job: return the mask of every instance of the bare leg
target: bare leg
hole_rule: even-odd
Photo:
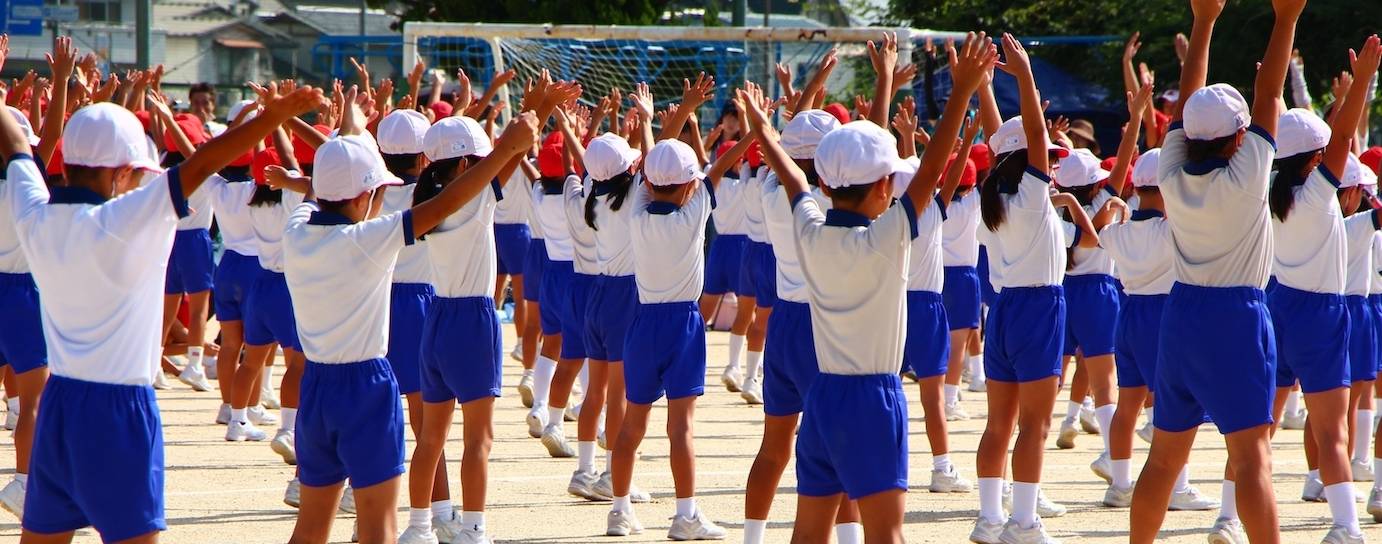
[[[396,508],[401,477],[395,477],[389,480],[363,488],[353,487],[353,493],[356,504],[356,519],[360,544],[379,544],[396,542],[397,534]]]
[[[274,356],[274,344],[266,345],[247,345],[244,363],[237,368],[233,380],[233,389],[230,402],[233,409],[243,409],[247,408],[257,381],[262,375],[262,369],[268,360]]]
[[[619,432],[613,446],[611,473],[611,481],[615,497],[628,496],[638,448],[646,433],[647,425],[651,408],[651,404],[640,404],[629,402]]]
[[[1229,454],[1229,462],[1234,471],[1237,505],[1244,528],[1251,542],[1259,544],[1272,544],[1280,542],[1279,526],[1274,491],[1271,485],[1271,457],[1269,439],[1269,425],[1264,425],[1238,431],[1225,435]]]
[[[333,484],[321,487],[301,485],[301,506],[299,507],[297,519],[289,544],[325,544],[329,538],[331,526],[338,508],[345,480]],[[356,499],[358,512],[360,498],[357,493]]]
[[[221,322],[221,351],[217,360],[217,375],[222,403],[231,403],[231,394],[234,388],[234,382],[237,369],[240,363],[240,356],[243,346],[243,320]]]
[[[977,451],[976,471],[979,478],[1003,478],[1006,472],[1007,461],[1009,446],[1017,421],[1019,410],[1018,402],[1019,386],[1016,382],[989,380],[987,394],[989,415]]]
[[[284,348],[286,369],[281,382],[280,399],[282,407],[296,409],[299,405],[299,398],[300,386],[306,362],[305,355],[298,351]]]
[[[436,495],[436,473],[441,464],[445,442],[451,425],[455,407],[455,400],[435,403],[420,402],[422,411],[417,418],[418,422],[414,425],[416,442],[409,469],[409,506],[416,509],[428,508]],[[410,415],[413,408],[410,402]]]
[[[492,421],[494,397],[483,397],[462,404],[464,449],[460,470],[462,490],[462,510],[468,512],[483,512],[485,508],[487,488],[487,465],[493,439]]]
[[[818,497],[798,495],[797,506],[797,515],[794,526],[791,540],[791,544],[829,544],[835,519],[836,519],[839,506],[846,498],[844,493],[834,495]]]
[[[210,299],[210,290],[188,294],[189,322],[187,327],[188,345],[200,347],[205,345],[205,332],[208,316],[208,310]]]
[[[767,520],[778,484],[791,459],[795,438],[795,432],[799,414],[785,416],[765,416],[762,442],[750,470],[746,487],[745,502],[745,518],[755,520]]]
[[[1046,440],[1050,425],[1052,409],[1059,391],[1056,376],[1045,379],[1018,384],[1018,433],[1013,450],[1012,470],[1014,482],[1036,483],[1040,482]]]
[[[28,474],[38,407],[41,394],[49,374],[47,366],[41,366],[16,375],[16,380],[20,402],[20,412],[14,432],[14,436],[16,455],[16,472],[22,474]]]
[[[865,536],[865,541],[870,544],[900,544],[904,542],[902,530],[905,508],[905,491],[900,489],[892,489],[861,498],[857,501]]]
[[[926,433],[932,456],[948,454],[948,434],[944,408],[943,380],[948,379],[948,375],[937,375],[920,379],[919,386],[925,422]]]
[[[1154,436],[1148,458],[1136,482],[1129,516],[1130,524],[1129,542],[1140,544],[1154,543],[1164,520],[1177,476],[1186,463],[1198,429],[1193,427],[1185,431],[1169,432],[1159,428],[1155,429]]]
[[[670,463],[677,498],[690,498],[695,496],[695,457],[693,436],[696,395],[677,399],[669,399],[667,403],[667,418],[666,430],[670,444]]]

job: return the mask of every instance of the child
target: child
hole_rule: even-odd
[[[154,257],[171,251],[177,219],[189,214],[184,196],[195,192],[203,180],[264,137],[282,120],[318,103],[320,92],[304,87],[293,94],[271,102],[263,115],[209,143],[179,166],[141,186],[142,173],[157,166],[147,153],[139,121],[125,109],[106,103],[87,106],[71,116],[67,129],[83,137],[65,139],[63,153],[67,187],[48,189],[12,117],[0,114],[0,128],[10,161],[6,193],[22,247],[44,298],[42,307],[52,375],[43,394],[44,410],[39,414],[23,522],[23,540],[71,541],[74,530],[93,525],[104,541],[156,542],[157,532],[166,528],[163,510],[163,449],[160,419],[151,386],[157,367],[164,262]],[[81,444],[102,444],[100,449]]]
[[[1155,435],[1149,457],[1136,484],[1130,515],[1132,543],[1154,542],[1165,514],[1177,472],[1183,467],[1196,431],[1208,415],[1225,437],[1230,458],[1224,485],[1223,514],[1211,532],[1210,540],[1236,542],[1246,536],[1254,542],[1277,542],[1280,538],[1271,479],[1269,437],[1272,419],[1276,346],[1264,295],[1272,260],[1271,226],[1267,203],[1270,168],[1275,154],[1275,136],[1286,69],[1304,0],[1273,1],[1276,19],[1261,66],[1257,73],[1251,117],[1241,94],[1227,84],[1204,87],[1212,28],[1225,4],[1218,0],[1193,0],[1194,24],[1179,87],[1186,99],[1179,104],[1162,148],[1158,177],[1171,229],[1177,282],[1166,301],[1158,354]]]
[[[561,406],[558,414],[565,418],[565,405],[570,389],[583,361],[581,342],[572,342],[572,346],[564,346],[563,333],[576,320],[570,298],[574,273],[574,249],[571,231],[567,223],[564,210],[563,187],[568,174],[563,163],[564,139],[560,132],[551,132],[537,153],[539,176],[532,189],[533,221],[542,225],[546,258],[543,265],[539,314],[542,338],[542,346],[535,369],[532,406],[526,418],[529,436],[543,439],[544,431],[552,418],[548,410],[554,397]],[[553,438],[542,442],[553,444],[547,448],[553,457],[572,457],[574,453],[564,441],[558,442]]]
[[[524,266],[532,239],[532,232],[528,223],[531,204],[530,186],[521,170],[515,170],[508,183],[504,184],[504,194],[497,204],[494,215],[495,223],[494,232],[496,247],[496,266],[497,272],[494,299],[500,306],[504,300],[505,286],[509,286],[514,307],[512,320],[518,340],[509,356],[524,365],[525,372],[531,370],[531,359],[524,359],[524,347],[523,330],[529,311],[524,291]]]
[[[538,186],[535,182],[540,175],[530,165],[523,168],[529,179],[520,187],[528,193],[525,197],[528,201],[526,212],[531,235],[527,253],[523,261],[522,296],[525,302],[526,314],[522,328],[521,341],[524,372],[517,387],[522,404],[528,408],[535,408],[537,393],[534,385],[541,384],[545,389],[556,369],[556,362],[539,354],[540,343],[542,339],[541,314],[541,292],[548,256],[542,224],[537,213],[537,203],[533,197]],[[535,436],[531,426],[533,422],[529,421],[531,437],[540,437],[540,427]]]
[[[729,392],[740,392],[742,387],[740,363],[754,311],[753,294],[740,280],[747,246],[752,243],[748,238],[749,220],[749,198],[743,195],[753,180],[753,165],[746,165],[750,168],[742,176],[740,167],[729,168],[719,187],[718,200],[724,202],[711,212],[716,236],[711,240],[707,255],[704,292],[700,299],[700,311],[708,324],[713,323],[726,293],[734,293],[736,302],[736,314],[730,330],[729,359],[721,375],[721,382]],[[722,155],[738,142],[727,140],[720,144],[717,155]],[[727,112],[723,118],[737,120],[733,112]]]

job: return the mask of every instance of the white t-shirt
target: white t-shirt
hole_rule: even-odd
[[[249,213],[249,202],[257,188],[255,182],[229,182],[219,175],[212,175],[202,184],[197,193],[205,193],[210,197],[224,248],[244,256],[258,256],[258,242]]]
[[[1272,217],[1272,230],[1275,251],[1272,270],[1281,284],[1292,288],[1315,293],[1342,294],[1344,289],[1346,252],[1342,213],[1336,196],[1337,180],[1322,167],[1311,172],[1302,185],[1293,188],[1294,203],[1285,220]]]
[[[447,298],[492,297],[496,278],[496,249],[493,228],[493,219],[499,193],[493,190],[483,190],[423,238],[420,245],[429,253],[430,277],[438,296]]]
[[[762,207],[762,197],[764,181],[770,172],[763,166],[744,185],[741,198],[744,202],[744,232],[752,242],[769,243],[764,220],[764,211]],[[745,166],[741,173],[741,178],[752,170]]]
[[[1099,232],[1100,244],[1116,263],[1125,292],[1130,295],[1161,295],[1169,293],[1175,281],[1173,262],[1174,258],[1169,225],[1162,214],[1139,211],[1133,213],[1133,219],[1126,223],[1110,223]]]
[[[699,182],[700,186],[693,189],[687,203],[679,208],[669,203],[652,201],[645,185],[641,184],[635,188],[631,204],[632,209],[629,224],[630,240],[634,255],[635,275],[640,302],[644,304],[697,301],[703,291],[705,228],[715,202],[710,183]]]
[[[192,195],[187,198],[190,212],[188,216],[179,220],[177,230],[206,230],[210,228],[214,213],[214,200],[207,189],[210,179],[204,181]],[[216,173],[211,177],[220,177]]]
[[[291,214],[303,201],[304,195],[283,189],[281,202],[273,204],[248,206],[248,213],[257,242],[257,254],[261,268],[268,271],[280,273],[284,272],[282,239],[285,227]]]
[[[900,369],[905,338],[906,308],[905,297],[912,240],[916,235],[915,214],[910,199],[905,196],[872,222],[860,215],[837,209],[822,213],[817,200],[801,195],[793,203],[796,232],[795,246],[806,282],[819,370],[824,373],[847,375],[896,374]]]
[[[1049,189],[1050,177],[1030,169],[1020,179],[1017,193],[1002,195],[1006,208],[1005,220],[996,233],[981,225],[978,229],[980,240],[987,248],[991,282],[996,288],[1007,288],[1061,285],[1064,278],[1066,262],[1065,248],[1078,244],[1077,236],[1067,235],[1066,229],[1050,202]]]
[[[1242,145],[1231,159],[1189,164],[1186,155],[1187,146],[1185,131],[1174,122],[1163,145],[1158,172],[1159,181],[1171,227],[1178,281],[1191,285],[1211,287],[1250,287],[1261,289],[1266,286],[1272,266],[1273,242],[1267,199],[1270,169],[1276,154],[1274,140],[1259,127],[1250,127]]]
[[[1347,255],[1344,294],[1365,296],[1382,291],[1372,291],[1373,278],[1379,277],[1374,265],[1374,241],[1378,228],[1376,212],[1369,211],[1365,213],[1358,213],[1343,219]]]
[[[635,194],[643,183],[641,173],[634,178],[626,196],[618,210],[613,210],[609,195],[596,196],[595,221],[597,229],[595,235],[599,259],[604,274],[612,277],[629,276],[635,274],[635,260],[631,243],[630,222],[634,212],[635,202]]]
[[[931,292],[938,294],[942,292],[944,280],[942,238],[942,228],[947,212],[941,208],[937,199],[931,198],[924,211],[916,219],[918,236],[911,240],[911,246],[907,291]]]
[[[570,230],[566,219],[564,198],[562,192],[546,195],[542,183],[535,183],[532,190],[533,208],[535,215],[535,223],[540,224],[549,261],[574,261],[574,250]]]
[[[564,215],[571,238],[573,250],[573,268],[576,273],[591,275],[599,275],[603,270],[600,260],[595,232],[585,221],[584,211],[586,192],[581,179],[575,176],[567,176],[564,188]]]
[[[796,239],[795,221],[791,204],[787,199],[786,192],[775,175],[770,173],[766,178],[763,187],[762,203],[764,214],[766,231],[771,242],[776,248],[794,248]],[[809,296],[797,253],[793,250],[774,251],[776,262],[776,286],[778,299],[805,304],[809,302]],[[830,199],[824,196],[816,187],[806,196],[815,200],[818,207],[824,211],[830,209]]]
[[[1382,294],[1382,232],[1373,234],[1372,251],[1372,268],[1373,272],[1370,276],[1370,294]]]
[[[499,224],[524,224],[528,223],[532,200],[529,180],[521,167],[516,168],[503,188],[503,198],[499,200],[494,215],[494,223]]]
[[[392,277],[399,250],[414,241],[410,211],[398,212],[355,224],[340,215],[321,213],[315,202],[306,202],[293,210],[283,237],[285,273],[293,304],[298,334],[307,359],[315,363],[336,364],[359,362],[384,357],[387,351]]]
[[[749,196],[747,189],[752,182],[749,168],[745,163],[738,178],[726,176],[719,181],[716,190],[717,207],[711,212],[717,234],[722,235],[744,235],[748,233],[748,222]]]
[[[21,246],[12,211],[12,207],[8,200],[12,191],[7,188],[0,190],[0,273],[22,274],[29,273],[29,267]],[[12,185],[4,180],[0,180],[0,185]],[[40,183],[44,182],[40,177]]]
[[[162,303],[166,266],[178,219],[189,214],[176,168],[136,189],[105,202],[93,192],[78,188],[54,188],[53,201],[34,160],[20,157],[10,162],[4,187],[10,215],[14,218],[17,235],[42,297],[41,312],[51,374],[98,383],[149,386],[159,368],[162,340]]]
[[[1102,248],[1083,248],[1075,247],[1072,253],[1075,262],[1065,274],[1071,276],[1097,274],[1106,275],[1115,275],[1115,262]],[[1108,190],[1101,189],[1096,191],[1091,201],[1091,205],[1083,207],[1087,217],[1092,220],[1094,216],[1114,195]]]
[[[412,244],[404,247],[399,253],[393,277],[393,282],[403,284],[432,284],[432,264],[427,244]],[[381,215],[385,215],[411,209],[413,205],[414,193],[417,186],[414,179],[404,185],[385,187],[383,196],[384,201],[381,207]]]
[[[978,254],[977,230],[980,222],[979,203],[979,195],[977,189],[963,196],[955,195],[946,209],[946,217],[942,224],[943,266],[956,266],[973,267],[977,266]]]

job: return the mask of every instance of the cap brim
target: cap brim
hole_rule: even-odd
[[[1052,151],[1056,152],[1058,158],[1065,158],[1069,156],[1070,150],[1055,144],[1048,141],[1048,151]]]
[[[400,186],[404,184],[404,181],[394,175],[386,169],[381,167],[375,179],[381,180],[373,186],[368,188],[367,190],[373,190],[383,186]]]

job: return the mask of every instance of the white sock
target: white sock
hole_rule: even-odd
[[[430,531],[432,527],[431,519],[432,515],[430,508],[410,508],[409,515],[409,527],[415,527],[426,531]]]
[[[692,519],[696,517],[697,513],[697,509],[696,502],[694,497],[690,497],[686,498],[676,498],[676,515],[688,519]]]
[[[14,414],[19,414],[21,410],[20,409],[20,404],[19,399],[16,395],[16,397],[7,397],[6,402],[7,411]]]
[[[1189,483],[1188,462],[1187,465],[1183,466],[1181,470],[1178,474],[1176,482],[1173,488],[1173,493],[1186,491],[1189,487]]]
[[[547,409],[548,415],[548,420],[546,423],[548,427],[554,427],[557,429],[563,429],[565,407],[558,407],[549,405]]]
[[[1013,482],[1012,520],[1022,528],[1029,528],[1036,523],[1037,518],[1035,509],[1039,492],[1039,483]]]
[[[933,455],[933,471],[944,473],[950,473],[953,469],[953,465],[948,455],[948,454]]]
[[[1372,422],[1373,410],[1368,410],[1358,409],[1355,418],[1354,449],[1352,459],[1357,461],[1364,462],[1368,457],[1371,447],[1373,432]]]
[[[283,407],[281,409],[280,428],[285,430],[292,431],[295,429],[297,409],[293,408]]]
[[[443,519],[451,519],[453,515],[453,508],[451,500],[447,499],[445,500],[433,501],[430,505],[430,511],[434,517],[439,517]]]
[[[982,382],[986,381],[982,354],[969,356],[970,375],[971,383]]]
[[[1224,480],[1222,484],[1221,495],[1221,505],[1220,518],[1234,519],[1238,519],[1238,513],[1236,507],[1236,489],[1235,482],[1228,480]]]
[[[1283,417],[1290,416],[1294,416],[1297,412],[1299,408],[1299,397],[1292,391],[1287,394],[1285,402]]]
[[[612,449],[606,450],[605,457],[605,472],[609,472],[612,464]]]
[[[273,391],[272,376],[273,368],[267,365],[262,368],[262,376],[261,389],[269,391]]]
[[[1314,469],[1312,470],[1308,470],[1307,475],[1307,479],[1316,479],[1316,480],[1320,479],[1320,473],[1318,469]]]
[[[613,497],[612,506],[612,511],[627,513],[633,513],[632,506],[629,496],[626,495],[621,497]]]
[[[534,373],[534,378],[532,387],[534,404],[534,408],[547,405],[549,399],[550,387],[557,365],[556,361],[545,357],[539,356],[535,364]]]
[[[1101,435],[1105,453],[1109,453],[1109,437],[1112,433],[1110,432],[1112,421],[1117,407],[1114,403],[1109,405],[1100,406],[1095,409],[1095,416],[1101,430]]]
[[[16,473],[14,478],[23,486],[27,485],[28,474],[24,473]]]
[[[944,401],[946,406],[953,405],[958,402],[959,389],[958,385],[945,384],[943,385],[944,395]]]
[[[1147,423],[1154,425],[1154,417],[1153,415],[1154,411],[1154,407],[1146,407],[1144,411],[1145,411],[1146,419]]]
[[[746,343],[746,335],[741,335],[731,334],[729,344],[729,359],[725,369],[736,371],[740,368],[740,358]]]
[[[594,455],[596,444],[594,441],[579,441],[577,445],[578,447],[578,470],[585,473],[589,473],[594,471]]]
[[[231,413],[230,421],[235,423],[239,423],[243,424],[247,422],[247,409],[245,408],[238,409],[232,408]]]
[[[590,364],[583,361],[582,365],[577,377],[577,380],[580,385],[580,389],[583,396],[589,393],[589,370]]]
[[[862,524],[857,522],[836,524],[835,528],[836,540],[837,544],[864,544]]]
[[[758,382],[761,381],[760,373],[763,356],[763,351],[747,351],[747,361],[745,375],[745,380]]]
[[[1006,517],[1003,512],[1002,500],[1004,483],[1003,478],[986,478],[980,477],[978,481],[978,485],[980,501],[980,517],[990,523],[1003,523]]]
[[[1323,487],[1323,495],[1326,499],[1330,509],[1334,525],[1341,525],[1347,527],[1351,535],[1358,535],[1360,531],[1355,502],[1355,492],[1351,482],[1341,482]]]
[[[766,526],[767,520],[759,520],[745,519],[744,524],[744,535],[743,540],[744,544],[764,544],[765,540]]]
[[[1095,408],[1093,400],[1091,396],[1086,396],[1083,400],[1081,406],[1082,410],[1089,411]]]
[[[1072,400],[1067,402],[1067,409],[1065,417],[1065,422],[1073,422],[1078,417],[1082,404]]]
[[[1111,459],[1112,475],[1113,485],[1120,489],[1126,489],[1132,486],[1131,475],[1130,459]]]
[[[477,512],[463,511],[461,517],[461,525],[465,528],[482,533],[485,527],[484,512]]]
[[[188,368],[196,368],[200,369],[204,358],[204,348],[199,346],[197,347],[188,347],[187,353],[188,363]]]

